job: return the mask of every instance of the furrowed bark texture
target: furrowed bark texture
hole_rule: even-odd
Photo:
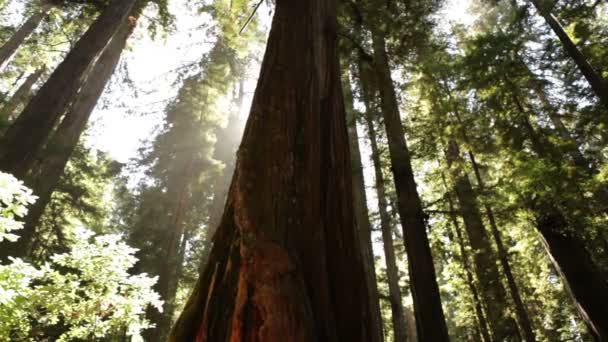
[[[15,53],[28,36],[38,27],[52,6],[49,4],[43,4],[39,11],[36,12],[28,18],[24,24],[11,36],[11,38],[0,47],[0,72],[7,65],[9,60]]]
[[[40,152],[57,122],[75,97],[84,80],[89,69],[125,20],[133,7],[136,0],[113,0],[91,26],[49,78],[0,140],[0,170],[11,174],[22,179],[33,166],[40,155]]]
[[[353,183],[353,203],[355,214],[355,221],[359,237],[366,276],[367,287],[369,291],[368,295],[369,305],[372,314],[370,318],[370,322],[373,329],[370,342],[379,342],[383,341],[383,324],[381,315],[373,250],[372,229],[367,204],[367,200],[364,173],[359,142],[359,137],[357,129],[357,120],[353,102],[352,90],[348,78],[343,76],[349,143],[351,156]]]
[[[399,273],[394,245],[391,219],[387,209],[388,203],[386,193],[386,187],[380,156],[380,151],[377,143],[378,139],[374,121],[373,113],[369,111],[366,116],[369,137],[375,174],[375,186],[377,194],[379,215],[382,234],[383,247],[387,269],[387,275],[389,291],[389,298],[391,306],[392,319],[395,341],[407,341],[407,326],[402,299],[401,290],[399,286]]]
[[[507,302],[506,291],[501,281],[498,267],[495,262],[496,258],[490,240],[483,222],[475,194],[467,174],[463,170],[464,161],[461,156],[459,148],[455,141],[450,140],[446,154],[451,170],[452,177],[454,184],[454,191],[457,196],[467,235],[473,251],[473,258],[475,269],[486,308],[487,316],[495,341],[509,341],[515,339],[517,335],[517,328],[508,314],[509,303]]]
[[[215,236],[208,262],[190,299],[172,332],[170,341],[370,341],[370,327],[366,283],[353,219],[351,169],[336,43],[336,0],[308,0],[298,1],[278,0],[261,73],[244,136],[238,155],[236,168],[223,217]]]
[[[46,146],[32,173],[26,177],[26,183],[39,198],[30,208],[27,215],[24,219],[24,228],[19,231],[20,239],[12,243],[4,243],[0,251],[0,256],[5,257],[9,256],[18,257],[26,256],[30,251],[36,228],[64,171],[65,167],[81,136],[85,129],[91,114],[108,81],[111,77],[120,59],[121,54],[135,25],[135,17],[123,20],[123,27],[119,30],[92,69],[77,99],[73,104]]]
[[[425,216],[417,189],[411,164],[411,158],[405,138],[390,68],[383,35],[376,30],[372,31],[375,64],[382,109],[389,147],[390,156],[398,200],[398,207],[402,224],[404,240],[408,259],[412,293],[416,318],[418,338],[422,341],[448,341],[449,337],[441,304],[439,289],[436,279],[436,274],[426,229]]]

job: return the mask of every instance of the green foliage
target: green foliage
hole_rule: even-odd
[[[76,232],[74,241],[68,252],[51,256],[50,261],[38,267],[14,258],[7,264],[0,264],[0,340],[38,340],[48,338],[58,341],[66,341],[107,337],[115,334],[124,333],[136,340],[141,340],[140,331],[151,327],[144,316],[148,305],[162,311],[162,303],[158,295],[151,288],[157,280],[144,274],[132,275],[129,270],[138,262],[134,256],[135,250],[124,243],[120,235],[97,235],[80,227]],[[0,239],[14,240],[9,231],[20,228],[15,218],[26,214],[26,205],[34,202],[31,192],[12,176],[0,172],[0,192],[4,209],[0,213],[1,232]]]
[[[18,218],[23,217],[27,212],[26,206],[35,202],[36,197],[32,195],[31,190],[24,186],[24,184],[11,175],[6,173],[0,172],[0,242],[6,240],[14,242],[19,237],[11,232],[23,228],[23,223],[18,221]]]

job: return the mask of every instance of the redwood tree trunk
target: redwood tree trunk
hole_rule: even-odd
[[[4,115],[9,122],[13,119],[12,118],[13,113],[18,106],[26,101],[29,96],[34,85],[40,78],[44,72],[46,68],[39,68],[33,73],[29,75],[23,83],[16,91],[11,98],[1,110],[3,117]]]
[[[367,102],[368,112],[366,116],[367,125],[375,174],[375,184],[378,202],[378,208],[380,216],[383,246],[387,268],[387,273],[389,292],[389,298],[391,306],[393,328],[395,341],[407,341],[407,324],[403,306],[401,290],[399,286],[399,273],[393,239],[391,219],[387,209],[388,203],[386,193],[386,187],[380,157],[380,153],[377,142],[377,134],[374,124],[373,111]]]
[[[371,342],[380,342],[384,340],[383,335],[383,325],[380,306],[375,266],[375,260],[373,252],[372,229],[367,204],[367,200],[364,173],[359,142],[356,113],[354,107],[351,87],[348,77],[343,77],[346,111],[348,133],[352,167],[353,187],[353,205],[355,213],[355,221],[359,237],[369,293],[369,306],[372,313],[371,320],[373,331]]]
[[[466,282],[474,301],[474,308],[478,324],[478,330],[484,342],[490,342],[492,341],[490,333],[480,297],[476,287],[474,278],[469,260],[469,256],[465,245],[465,241],[456,216],[455,207],[450,192],[447,196],[450,214],[449,216],[456,234],[456,238],[460,252],[460,261],[465,272]],[[444,184],[446,183],[444,178]]]
[[[475,269],[486,308],[488,321],[492,329],[494,340],[501,341],[517,339],[517,328],[509,317],[508,310],[509,304],[506,297],[506,292],[501,280],[498,268],[495,262],[496,258],[488,235],[483,223],[477,200],[468,176],[463,169],[464,161],[461,156],[459,148],[455,141],[450,140],[446,154],[451,170],[452,177],[454,184],[454,191],[457,196],[467,235],[473,251],[473,257]]]
[[[112,75],[118,63],[126,42],[134,27],[135,22],[124,19],[122,28],[117,33],[96,63],[89,75],[77,99],[73,104],[41,154],[41,158],[36,165],[33,172],[27,176],[26,183],[39,198],[30,208],[24,220],[24,228],[19,231],[20,238],[16,242],[3,244],[0,249],[0,257],[23,257],[29,253],[35,230],[43,213],[51,198],[52,194],[62,175],[66,165],[84,130],[92,112],[108,81]]]
[[[214,244],[207,264],[190,299],[172,332],[170,341],[369,341],[371,328],[366,283],[353,219],[351,169],[336,43],[337,37],[336,0],[306,0],[298,1],[278,0],[260,77],[243,140],[238,154],[235,172],[221,223],[214,237]]]
[[[398,198],[397,203],[402,224],[404,240],[409,264],[409,270],[417,327],[418,336],[421,341],[447,341],[449,338],[442,309],[440,295],[428,237],[425,217],[413,173],[410,154],[407,146],[401,121],[399,109],[386,50],[384,36],[375,29],[372,33],[376,72],[382,108],[388,141],[394,179]]]
[[[0,140],[0,170],[11,174],[22,179],[33,166],[40,156],[40,152],[62,114],[66,111],[69,104],[75,97],[91,65],[104,49],[129,14],[136,0],[112,0],[102,13],[78,42],[26,107]]]
[[[596,71],[583,54],[578,48],[565,31],[555,16],[550,11],[547,7],[549,2],[544,0],[531,0],[539,13],[557,36],[561,42],[567,55],[574,61],[579,69],[590,85],[593,91],[598,97],[603,105],[608,109],[608,83],[603,78],[600,73]]]
[[[519,324],[526,342],[531,342],[536,341],[536,337],[532,327],[531,321],[526,308],[521,297],[520,292],[514,277],[508,256],[507,248],[504,245],[502,237],[495,218],[494,212],[489,204],[484,204],[485,213],[488,219],[492,235],[496,244],[500,262],[506,277],[510,293],[515,305],[516,313]],[[482,177],[477,163],[473,153],[469,151],[469,155],[480,191],[485,191],[485,184]]]
[[[44,3],[39,10],[29,17],[26,21],[11,37],[11,38],[0,47],[0,72],[7,65],[9,60],[14,54],[25,40],[39,25],[46,16],[52,5]]]

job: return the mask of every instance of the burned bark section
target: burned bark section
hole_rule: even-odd
[[[369,341],[369,313],[366,284],[353,220],[351,170],[336,44],[336,2],[324,0],[292,1],[278,0],[261,73],[241,147],[224,217],[215,235],[209,259],[198,285],[171,336],[171,341]]]

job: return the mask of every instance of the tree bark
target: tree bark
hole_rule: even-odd
[[[468,177],[462,166],[464,161],[461,156],[459,148],[454,140],[450,140],[448,146],[446,154],[454,185],[454,191],[457,196],[469,241],[473,250],[473,258],[476,272],[480,285],[482,296],[486,305],[487,318],[492,329],[494,341],[509,341],[515,339],[517,335],[517,328],[509,317],[508,312],[509,305],[506,300],[506,292],[502,283],[489,237],[483,223],[481,215],[472,186]]]
[[[526,308],[521,297],[520,292],[511,268],[506,247],[504,245],[502,237],[496,221],[494,213],[490,205],[485,202],[484,207],[485,211],[497,249],[500,262],[506,277],[510,293],[513,299],[519,324],[526,342],[532,342],[537,340]],[[480,170],[473,153],[469,151],[468,153],[470,158],[480,191],[485,191],[485,184],[481,175]]]
[[[20,257],[28,255],[35,232],[37,226],[63,173],[64,169],[84,130],[92,112],[108,81],[112,75],[118,63],[126,42],[134,27],[135,23],[134,17],[122,21],[123,26],[102,54],[89,74],[85,83],[77,99],[73,104],[46,146],[32,173],[26,177],[26,183],[38,198],[36,202],[30,207],[27,215],[24,219],[24,228],[19,231],[20,238],[16,242],[4,244],[1,249],[0,256],[5,257],[9,256]]]
[[[0,140],[0,169],[22,179],[33,166],[40,156],[40,152],[62,114],[66,111],[67,107],[74,99],[90,67],[103,50],[127,17],[137,0],[112,0],[107,7],[78,42],[26,107]]]
[[[583,239],[580,234],[586,227],[568,222],[566,217],[557,204],[553,203],[549,200],[536,203],[528,203],[529,207],[535,212],[537,228],[541,235],[546,248],[552,261],[571,293],[580,316],[590,328],[591,334],[595,336],[596,340],[603,341],[608,340],[608,282],[604,277],[600,268],[593,259]],[[513,100],[519,112],[532,144],[532,149],[537,156],[551,162],[555,162],[557,157],[549,143],[543,136],[538,134],[528,119],[528,115],[516,93],[513,93]]]
[[[373,252],[372,227],[369,216],[365,184],[364,173],[359,142],[356,113],[354,107],[351,87],[348,77],[343,77],[347,125],[351,157],[353,184],[353,205],[355,213],[355,221],[359,237],[366,276],[366,280],[369,292],[368,296],[370,309],[372,313],[371,320],[371,324],[373,329],[370,342],[380,342],[384,341],[382,329],[383,325],[380,307],[375,266],[375,260]]]
[[[488,327],[488,323],[485,316],[482,303],[478,292],[476,288],[471,266],[469,260],[469,256],[465,246],[465,241],[457,220],[455,215],[451,214],[452,225],[456,233],[457,241],[460,251],[460,260],[465,271],[466,281],[473,298],[476,317],[479,324],[478,329],[483,341],[488,342],[492,341],[491,335]],[[449,200],[450,213],[451,211],[453,213],[455,209],[450,195]]]
[[[380,157],[380,153],[377,141],[378,139],[374,122],[374,112],[367,102],[368,109],[366,115],[366,120],[371,148],[372,158],[375,174],[375,186],[377,194],[378,206],[380,217],[384,254],[387,267],[387,275],[389,290],[389,296],[391,307],[394,336],[394,341],[407,341],[407,324],[403,306],[401,290],[399,284],[399,273],[393,239],[391,219],[387,209],[388,205],[386,194],[386,187]]]
[[[550,11],[548,7],[549,1],[543,0],[531,0],[538,12],[544,19],[559,39],[561,42],[567,55],[573,60],[590,85],[593,91],[599,99],[602,104],[608,109],[608,84],[601,74],[595,70],[584,55],[570,38],[561,25],[558,20]]]
[[[372,30],[376,74],[387,135],[394,179],[398,199],[397,203],[402,224],[406,250],[408,256],[409,270],[417,327],[418,336],[421,341],[448,341],[449,337],[441,304],[441,300],[434,266],[426,229],[426,221],[414,176],[411,164],[411,158],[404,135],[398,104],[385,45],[384,35],[376,30]]]
[[[310,0],[296,1],[278,0],[261,73],[243,140],[237,156],[237,162],[222,221],[215,235],[209,260],[185,309],[173,330],[169,341],[369,341],[371,328],[366,285],[358,241],[353,222],[351,169],[336,43],[337,39],[336,0]]]
[[[581,316],[590,328],[597,341],[608,341],[608,284],[602,276],[600,271],[582,241],[570,227],[562,214],[555,207],[548,206],[537,209],[537,228],[541,234],[542,240],[549,254],[554,265],[564,280],[575,300],[575,304]]]
[[[1,110],[3,115],[9,122],[12,121],[12,117],[13,113],[18,106],[26,101],[31,94],[31,90],[34,85],[40,78],[44,72],[46,68],[38,68],[34,73],[30,74],[17,90],[15,92],[11,98]]]
[[[5,68],[11,58],[25,40],[40,24],[45,17],[52,6],[44,2],[40,9],[30,16],[26,21],[11,37],[11,38],[0,47],[0,72]]]

